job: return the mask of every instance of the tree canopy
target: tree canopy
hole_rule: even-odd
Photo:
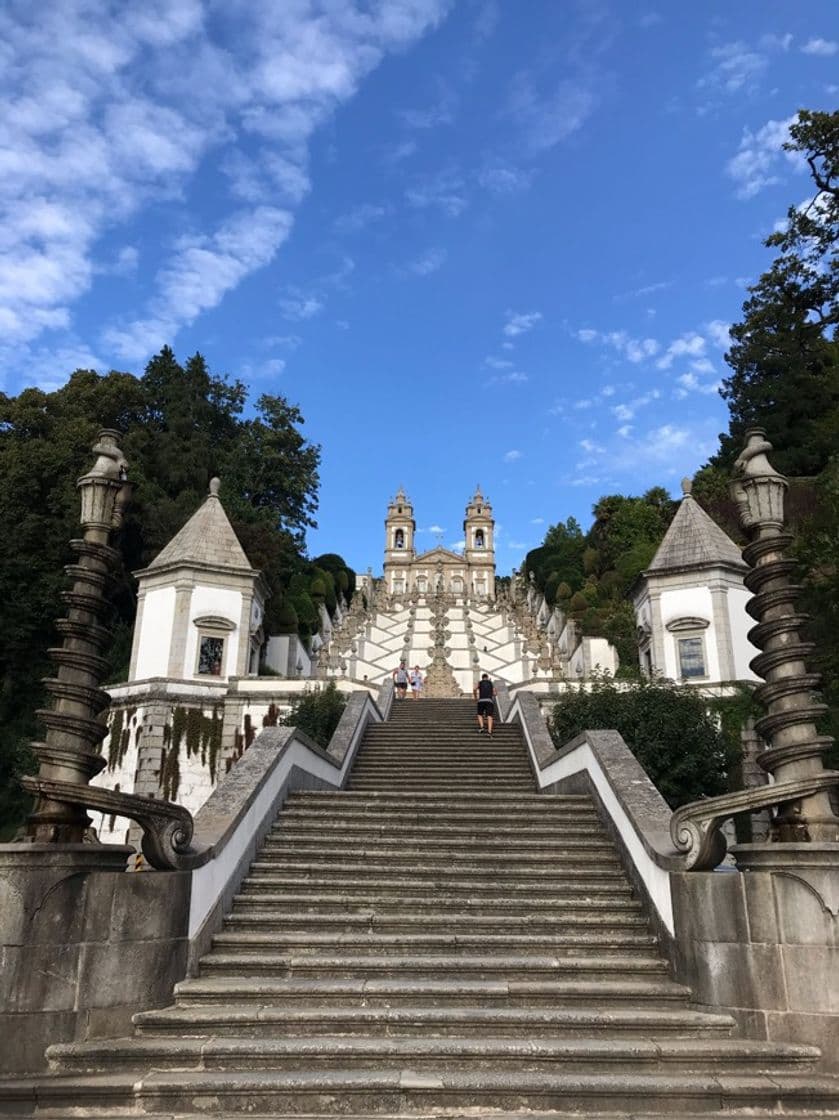
[[[732,345],[725,357],[733,372],[723,383],[722,394],[730,409],[730,426],[712,463],[729,470],[741,449],[746,428],[755,424],[764,428],[775,449],[773,463],[787,476],[816,475],[824,469],[839,443],[839,237],[839,113],[801,111],[791,129],[786,151],[798,153],[810,167],[814,193],[804,204],[789,207],[784,228],[767,237],[765,245],[778,251],[771,265],[751,287],[743,309],[743,320],[731,328]]]
[[[261,396],[246,417],[247,391],[241,382],[211,373],[203,356],[197,353],[181,365],[167,346],[149,362],[141,378],[125,372],[76,371],[61,388],[50,392],[28,387],[15,397],[0,394],[0,518],[8,530],[0,536],[0,625],[5,638],[0,650],[0,722],[5,732],[0,748],[0,787],[10,786],[7,776],[20,762],[20,740],[35,733],[34,711],[42,699],[41,679],[53,671],[45,650],[55,642],[54,619],[62,614],[63,565],[72,559],[67,542],[78,533],[78,497],[74,481],[91,466],[91,447],[101,426],[119,429],[135,492],[117,541],[122,560],[114,595],[115,639],[110,651],[112,680],[125,679],[135,607],[133,571],[146,566],[205,499],[212,476],[222,479],[221,495],[235,530],[254,566],[263,569],[272,592],[268,612],[282,608],[283,590],[294,572],[304,569],[305,530],[315,524],[320,449],[302,436],[303,415],[281,396]]]

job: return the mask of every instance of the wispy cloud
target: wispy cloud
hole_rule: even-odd
[[[522,71],[513,81],[508,104],[508,112],[531,151],[536,154],[549,150],[581,128],[597,107],[597,99],[593,85],[587,81],[563,79],[546,90],[537,88],[535,75],[529,71]]]
[[[505,336],[513,338],[529,332],[543,319],[542,312],[537,311],[521,313],[507,310],[506,321],[502,329]]]
[[[333,226],[336,232],[342,234],[350,234],[360,232],[372,224],[386,217],[391,211],[391,207],[387,205],[368,203],[362,203],[334,219]]]
[[[430,175],[417,177],[405,192],[405,199],[411,207],[418,209],[438,209],[448,217],[457,217],[469,206],[469,200],[466,182],[460,172],[454,169],[446,169]]]
[[[778,169],[783,163],[803,171],[806,166],[800,153],[783,151],[783,145],[789,138],[789,127],[797,119],[794,115],[782,120],[770,120],[755,132],[745,129],[737,154],[726,163],[726,174],[737,184],[736,195],[742,199],[749,199],[768,186],[779,182]]]
[[[291,321],[304,321],[312,318],[321,312],[324,306],[322,300],[312,295],[301,294],[280,299],[279,306],[284,317]]]
[[[431,248],[407,264],[408,271],[418,276],[428,276],[440,269],[447,259],[447,251],[443,248]]]
[[[801,48],[802,53],[823,57],[830,57],[837,53],[839,49],[839,43],[821,38],[812,38],[805,43]]]
[[[252,5],[233,0],[211,19],[200,0],[150,0],[142,5],[104,5],[97,9],[95,27],[84,4],[44,4],[33,21],[25,4],[5,4],[0,12],[0,32],[5,64],[0,72],[0,120],[6,153],[0,204],[6,251],[0,344],[17,346],[16,360],[42,331],[51,330],[56,351],[67,337],[72,308],[109,264],[96,258],[105,234],[136,218],[149,203],[170,208],[171,224],[188,232],[162,247],[169,262],[158,270],[152,294],[135,318],[106,325],[101,342],[115,356],[137,359],[220,301],[250,275],[270,263],[289,234],[294,209],[309,189],[308,143],[312,135],[388,52],[406,46],[442,20],[449,0],[399,0],[352,20],[340,4],[315,14],[307,5]],[[228,187],[217,196],[216,218],[202,229],[185,202],[198,170],[214,157]]]
[[[642,338],[635,338],[623,330],[602,332],[589,328],[583,328],[575,331],[577,339],[585,344],[590,344],[596,342],[613,349],[632,364],[637,364],[655,356],[660,349],[660,343],[655,339],[650,337]]]
[[[519,450],[513,449],[506,452],[503,457],[503,461],[506,463],[512,463],[522,458],[523,453]]]
[[[665,352],[658,360],[656,364],[659,369],[669,369],[677,358],[688,357],[697,358],[704,354],[706,347],[706,339],[701,335],[695,332],[688,332],[672,342],[667,348]]]

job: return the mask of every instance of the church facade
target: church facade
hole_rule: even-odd
[[[401,595],[431,596],[440,594],[489,600],[495,599],[495,580],[494,521],[491,505],[478,488],[466,507],[463,524],[464,548],[462,554],[440,546],[418,554],[415,547],[416,522],[412,503],[401,487],[388,506],[385,522],[385,541],[383,571],[384,584],[388,593],[397,597]]]

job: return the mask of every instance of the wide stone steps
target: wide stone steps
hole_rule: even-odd
[[[628,902],[619,908],[600,901],[589,905],[578,904],[570,913],[546,916],[443,912],[436,914],[379,914],[369,909],[357,914],[342,912],[323,912],[318,918],[319,936],[312,932],[311,913],[290,911],[284,908],[266,912],[242,912],[234,910],[225,922],[225,929],[234,932],[259,931],[329,937],[350,935],[403,937],[417,935],[471,937],[484,938],[496,931],[510,931],[503,936],[518,935],[545,938],[565,936],[589,936],[627,930],[648,934],[648,924],[637,902]]]
[[[235,897],[232,912],[193,976],[176,985],[172,1006],[135,1015],[135,1036],[52,1048],[49,1056],[56,1076],[40,1080],[35,1095],[5,1096],[0,1111],[30,1113],[36,1100],[38,1120],[152,1116],[180,1120],[287,1115],[306,1120],[526,1120],[698,1118],[812,1117],[836,1101],[836,1083],[813,1072],[816,1050],[731,1038],[733,1020],[691,1007],[691,991],[675,982],[589,797],[537,794],[518,728],[500,727],[492,739],[476,736],[472,701],[395,702],[389,722],[369,728],[346,792],[292,794]]]
[[[299,955],[314,955],[325,949],[333,952],[366,952],[376,956],[390,954],[400,956],[418,954],[494,952],[510,953],[529,949],[570,954],[591,952],[595,947],[599,953],[621,953],[630,950],[651,950],[657,943],[653,935],[643,929],[613,930],[589,929],[550,935],[543,933],[490,933],[485,930],[472,933],[384,933],[370,931],[366,933],[302,932],[293,933],[273,930],[231,929],[233,923],[227,922],[225,931],[213,936],[213,948],[221,951],[268,952],[283,952]]]
[[[277,1071],[269,1070],[145,1070],[140,1076],[132,1072],[66,1078],[63,1085],[45,1083],[38,1093],[41,1109],[67,1101],[106,1110],[132,1102],[141,1113],[177,1115],[235,1114],[352,1115],[391,1113],[414,1116],[439,1114],[439,1109],[474,1109],[476,1099],[484,1110],[512,1109],[519,1118],[523,1111],[557,1109],[589,1116],[596,1110],[637,1118],[639,1113],[673,1116],[688,1111],[727,1115],[748,1109],[750,1117],[798,1106],[804,1101],[810,1114],[834,1105],[835,1080],[810,1073],[762,1072],[677,1073],[665,1072],[551,1072],[498,1070],[392,1069],[359,1069],[354,1065],[345,1069]]]
[[[610,1039],[632,1038],[657,1039],[683,1038],[692,1041],[713,1037],[728,1040],[732,1025],[731,1017],[690,1010],[683,1007],[619,1007],[600,1008],[572,1007],[490,1007],[475,1004],[447,1007],[410,1005],[403,1007],[369,1007],[362,1002],[354,1007],[304,1007],[230,1002],[222,1006],[175,1006],[138,1014],[135,1019],[138,1037],[219,1036],[245,1038],[278,1038],[317,1035],[352,1035],[420,1038],[461,1036],[474,1033],[484,1037],[519,1037],[588,1038],[595,1032]]]
[[[346,952],[330,955],[326,953],[293,955],[271,952],[263,948],[255,952],[214,950],[201,961],[200,976],[262,976],[273,979],[321,979],[383,978],[392,982],[398,973],[399,980],[485,979],[494,980],[542,980],[586,978],[593,976],[610,981],[651,976],[665,977],[668,969],[660,957],[643,948],[632,955],[602,954],[595,956],[568,954],[554,956],[532,953],[515,955],[498,950],[491,954],[403,954],[395,960],[393,954],[378,955]]]
[[[473,1036],[412,1037],[396,1036],[371,1037],[347,1035],[253,1039],[183,1037],[174,1045],[166,1038],[141,1037],[114,1042],[51,1047],[50,1060],[65,1072],[88,1073],[103,1067],[112,1070],[134,1069],[149,1063],[156,1068],[190,1070],[235,1070],[244,1059],[251,1069],[296,1070],[304,1060],[309,1069],[339,1069],[350,1060],[354,1068],[379,1070],[393,1068],[460,1070],[494,1070],[506,1068],[536,1072],[568,1071],[593,1073],[650,1070],[687,1073],[724,1071],[728,1068],[766,1070],[768,1054],[772,1054],[772,1069],[811,1070],[817,1052],[809,1046],[787,1045],[769,1048],[764,1043],[730,1039],[652,1039],[544,1036],[536,1039],[477,1034]]]
[[[350,1007],[362,1000],[366,1007],[429,1006],[449,1007],[477,1003],[490,1007],[524,1007],[540,1005],[593,1006],[603,1002],[631,1006],[647,1003],[684,1003],[690,993],[686,988],[664,978],[627,975],[614,979],[595,975],[554,979],[461,978],[457,973],[451,978],[404,977],[400,976],[368,977],[358,974],[350,978],[314,979],[277,979],[239,975],[204,977],[182,981],[175,987],[176,1005],[183,1007],[201,1004],[250,1001],[259,1004],[306,1004],[312,1007]]]

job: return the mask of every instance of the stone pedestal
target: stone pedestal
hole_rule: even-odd
[[[44,1051],[48,1044],[130,1033],[131,1015],[140,1010],[170,1003],[173,984],[186,975],[190,874],[184,873],[125,874],[130,847],[89,844],[64,845],[0,844],[0,1075],[17,1075],[45,1069]]]
[[[732,1012],[747,1036],[812,1044],[822,1048],[826,1068],[839,1069],[839,844],[750,844],[733,848],[740,871],[672,873],[678,979],[692,986],[695,1000],[712,1008]]]

